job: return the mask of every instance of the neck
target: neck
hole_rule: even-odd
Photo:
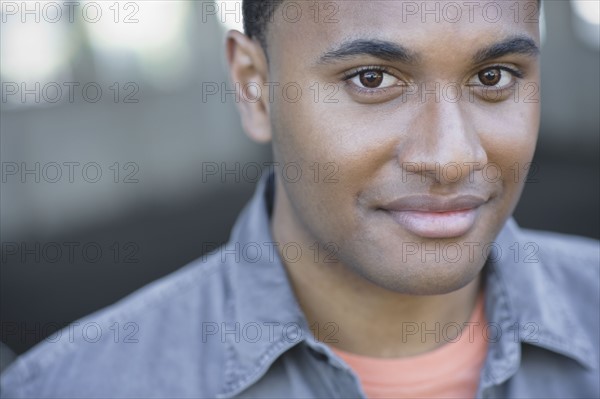
[[[285,254],[280,253],[296,297],[316,339],[343,351],[371,357],[406,357],[428,352],[455,338],[458,333],[456,326],[462,328],[468,322],[475,305],[480,287],[480,277],[475,279],[461,289],[442,295],[409,295],[389,290],[374,284],[339,262],[334,263],[324,262],[328,248],[316,249],[314,243],[319,242],[302,228],[292,208],[282,192],[283,188],[278,184],[271,226],[273,235],[281,250],[285,244],[293,242],[302,248],[302,256],[292,262],[287,262]]]

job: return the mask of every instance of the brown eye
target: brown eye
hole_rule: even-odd
[[[391,88],[402,86],[402,81],[389,72],[375,68],[372,68],[366,69],[352,73],[351,77],[346,78],[350,88],[353,90],[358,90],[361,94],[365,94],[360,90],[366,90],[370,94],[374,95],[378,93],[380,94]]]
[[[368,72],[363,72],[359,74],[359,78],[360,82],[364,87],[369,88],[375,88],[379,87],[382,83],[384,78],[384,74],[379,71],[366,71]]]
[[[497,68],[490,68],[479,72],[478,77],[480,81],[483,85],[490,86],[496,86],[500,82],[502,75],[502,71]]]

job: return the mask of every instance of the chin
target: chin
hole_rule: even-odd
[[[356,265],[352,267],[353,271],[372,284],[387,290],[406,295],[441,295],[451,293],[464,287],[473,281],[479,274],[485,262],[472,263],[468,262],[451,263],[447,262],[430,262],[426,263],[416,262],[404,263],[399,261],[392,263],[378,257],[376,262],[371,262],[367,265]],[[389,259],[395,258],[391,255]]]

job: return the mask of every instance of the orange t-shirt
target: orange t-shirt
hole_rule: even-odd
[[[477,390],[480,374],[487,352],[487,341],[485,337],[485,324],[484,297],[481,293],[478,297],[472,316],[469,321],[473,324],[463,327],[461,335],[451,340],[447,338],[443,345],[433,350],[417,356],[398,358],[375,358],[344,352],[332,347],[333,351],[353,369],[360,379],[364,391],[369,399],[390,398],[474,398]],[[440,325],[440,339],[444,340],[444,328]],[[433,326],[426,326],[428,331],[433,330]]]

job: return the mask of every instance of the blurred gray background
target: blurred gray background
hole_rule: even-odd
[[[1,326],[0,340],[20,354],[57,329],[200,257],[210,243],[223,243],[235,218],[253,191],[253,182],[230,175],[223,181],[215,176],[203,182],[203,168],[211,162],[243,165],[270,160],[269,146],[255,144],[244,136],[232,100],[222,102],[219,95],[203,98],[207,82],[221,83],[228,81],[223,48],[225,23],[239,23],[240,7],[230,2],[183,1],[81,2],[71,22],[68,9],[63,8],[60,17],[53,2],[27,2],[30,15],[19,9],[23,3],[2,1],[0,152],[2,165],[0,237],[2,241],[0,295]],[[574,1],[545,1],[545,34],[542,59],[542,125],[536,157],[535,182],[528,183],[515,216],[522,226],[599,238],[599,159],[600,61],[597,5],[595,0]]]

